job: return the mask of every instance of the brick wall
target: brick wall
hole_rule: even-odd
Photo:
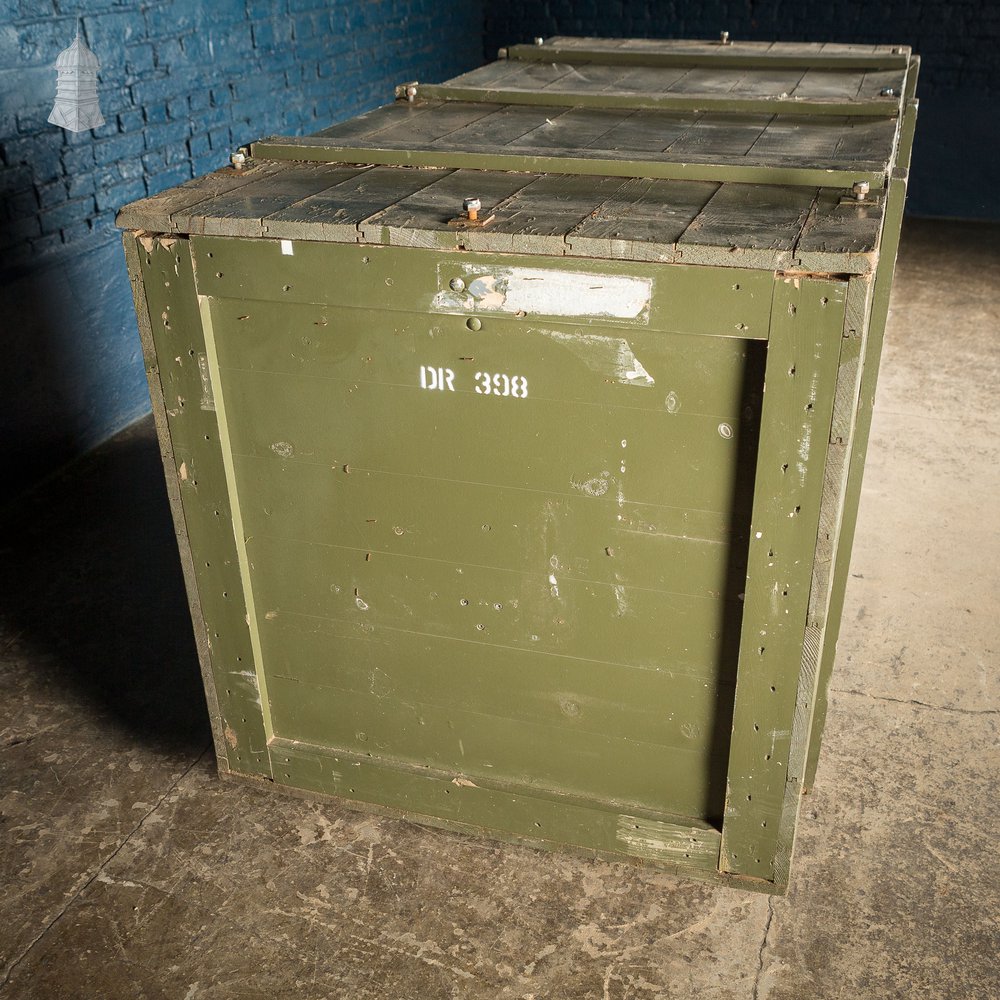
[[[919,92],[921,102],[907,210],[914,214],[965,218],[1000,219],[1000,204],[994,195],[1000,184],[1000,131],[995,104],[1000,93],[1000,3],[988,0],[935,0],[918,4],[910,0],[727,0],[692,3],[675,0],[512,0],[486,8],[486,51],[492,59],[500,46],[556,35],[620,37],[713,38],[726,29],[734,40],[793,40],[912,45],[922,59]]]
[[[481,64],[483,13],[481,0],[202,0],[0,0],[0,316],[4,317],[5,364],[0,367],[0,456],[6,469],[16,469],[15,491],[95,444],[147,410],[148,404],[129,287],[113,215],[120,205],[226,164],[233,149],[268,133],[304,134],[392,99],[392,85],[409,78],[442,79]],[[105,126],[75,135],[47,123],[55,92],[55,58],[74,38],[77,24],[102,63],[99,91]]]
[[[234,148],[270,132],[302,134],[391,99],[391,86],[407,77],[441,78],[481,63],[482,8],[473,3],[424,0],[370,0],[358,3],[330,3],[319,0],[163,0],[143,3],[97,0],[0,0],[0,172],[0,190],[4,197],[0,244],[8,261],[46,253],[66,243],[110,236],[116,207],[223,165]],[[84,37],[102,62],[99,91],[105,126],[75,135],[47,124],[55,87],[54,61],[59,51],[73,40],[78,17]],[[453,44],[462,37],[472,39],[472,45]]]

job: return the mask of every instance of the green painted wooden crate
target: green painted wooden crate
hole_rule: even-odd
[[[402,84],[396,102],[308,138],[268,138],[252,145],[245,166],[227,168],[122,209],[124,239],[221,772],[315,795],[332,795],[453,829],[648,863],[771,892],[786,887],[801,796],[813,778],[844,592],[912,143],[918,61],[906,47],[562,40],[507,49],[498,61],[443,85]]]

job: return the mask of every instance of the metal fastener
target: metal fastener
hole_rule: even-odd
[[[544,39],[541,37],[535,37],[533,41],[536,46],[540,46],[544,44]]]
[[[498,49],[497,56],[497,60],[503,60],[507,59],[509,55],[507,47],[502,47]]]
[[[852,187],[852,191],[855,197],[859,201],[864,201],[870,190],[870,184],[866,181],[860,181],[854,183]]]
[[[730,37],[730,33],[727,31],[720,31],[720,45],[731,45]]]
[[[405,95],[408,102],[413,102],[417,95],[417,84],[413,83],[405,86]]]
[[[242,170],[244,167],[247,159],[246,155],[241,149],[231,154],[230,159],[233,167],[238,171]]]
[[[454,277],[449,282],[450,289],[455,292],[461,292],[465,290],[465,281],[459,277]]]
[[[473,197],[463,199],[463,207],[469,221],[476,221],[478,218],[478,213],[482,206],[479,198]]]
[[[894,88],[890,87],[883,87],[880,92],[880,96],[887,97],[892,97],[896,96],[896,92]]]

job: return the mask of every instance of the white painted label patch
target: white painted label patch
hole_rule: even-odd
[[[652,280],[647,278],[520,267],[488,269],[481,265],[464,265],[460,268],[451,264],[439,266],[439,290],[432,300],[434,310],[464,312],[497,312],[513,314],[559,316],[581,318],[610,318],[648,321],[648,310],[652,292]],[[462,275],[459,290],[451,287],[460,269]]]
[[[294,255],[294,250],[292,240],[283,239],[280,241],[281,247],[281,253],[284,255]]]

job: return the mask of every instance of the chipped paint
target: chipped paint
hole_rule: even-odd
[[[465,264],[460,269],[463,276],[461,289],[453,289],[450,284],[456,277],[456,265],[448,263],[438,267],[438,290],[431,302],[432,310],[452,312],[500,312],[522,316],[527,315],[629,319],[647,323],[654,282],[649,278],[523,267],[493,268],[480,264]]]
[[[641,817],[622,814],[618,818],[616,837],[624,852],[630,855],[649,860],[683,862],[695,857],[703,858],[710,857],[717,848],[712,836],[697,828],[687,828]]]
[[[586,333],[579,331],[568,332],[563,330],[538,329],[534,331],[566,347],[581,360],[591,370],[613,382],[642,387],[655,387],[655,381],[636,356],[626,338]]]

